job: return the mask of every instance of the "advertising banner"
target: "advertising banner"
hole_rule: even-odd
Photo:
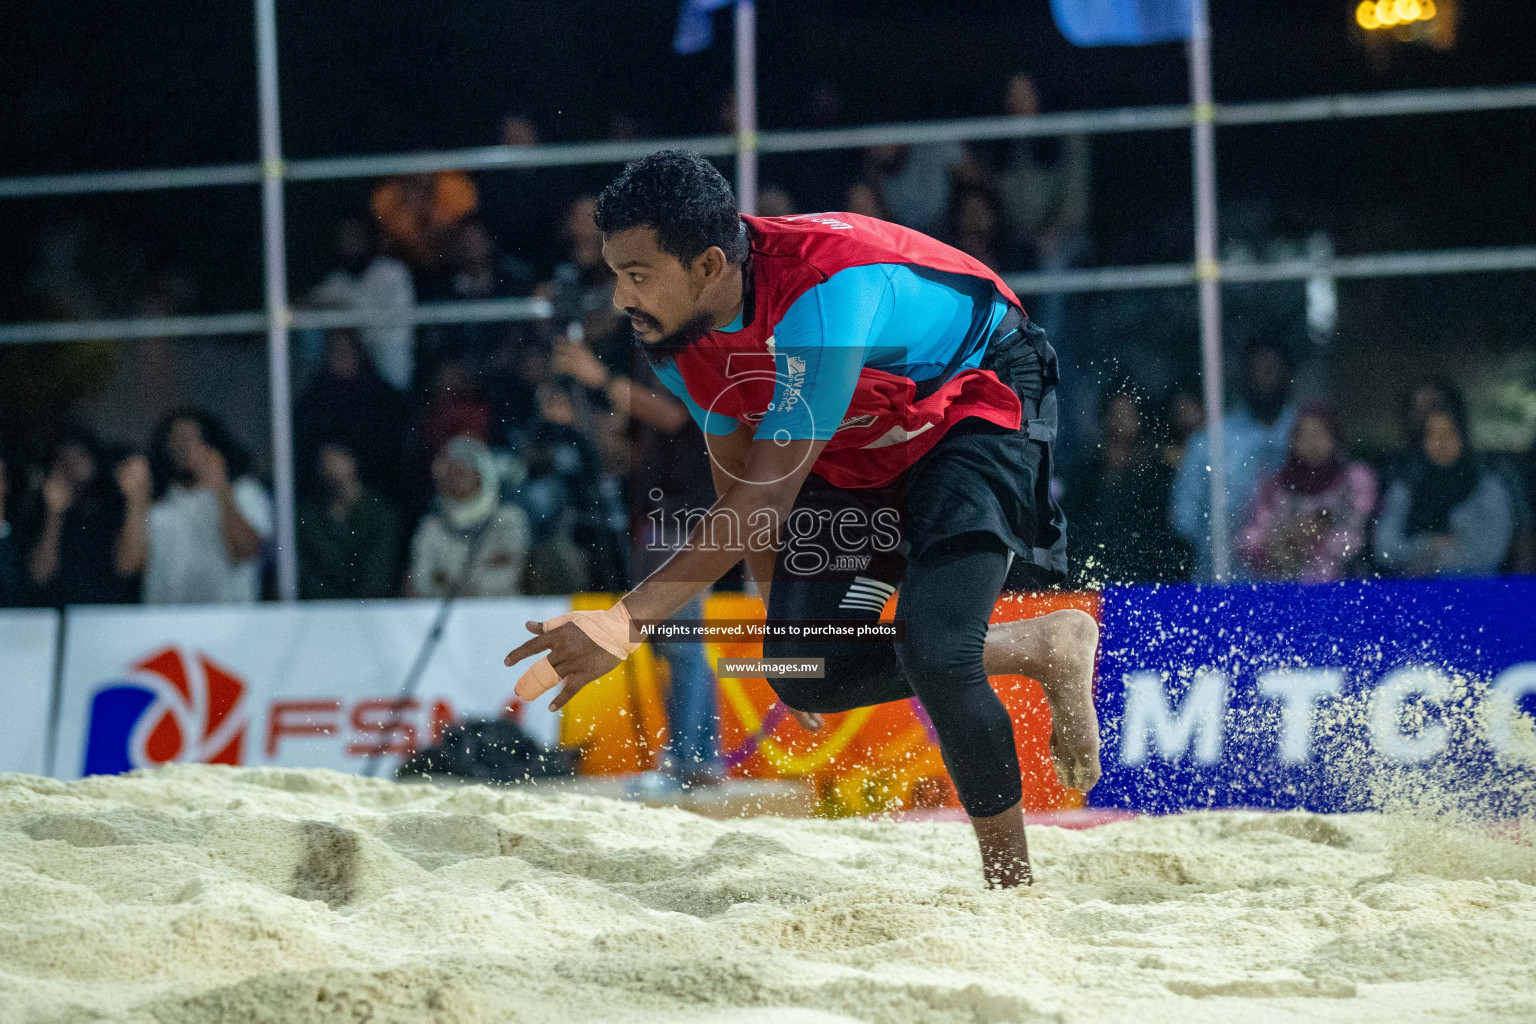
[[[54,674],[59,613],[52,609],[7,611],[0,614],[0,701],[5,709],[0,721],[0,772],[44,773],[45,751]]]
[[[413,699],[397,712],[394,703],[441,606],[435,600],[194,608],[99,607],[70,609],[67,614],[61,703],[55,774],[63,778],[117,772],[174,761],[363,770],[371,756],[381,756],[380,774],[389,774],[407,752],[434,739],[445,725],[465,714],[500,715],[524,666],[504,668],[502,657],[526,637],[525,621],[545,619],[570,610],[569,598],[464,600],[454,605]],[[559,722],[540,706],[518,709],[526,730],[548,744],[555,740]]]
[[[1104,742],[1104,774],[1089,803],[1154,812],[1234,806],[1344,811],[1429,801],[1496,814],[1523,813],[1536,805],[1536,578],[1455,581],[1358,581],[1329,585],[1176,586],[1115,588],[1104,593],[1098,703]]]
[[[824,726],[808,734],[790,716],[765,678],[719,678],[720,751],[729,776],[737,778],[810,780],[820,813],[832,816],[959,806],[928,718],[916,698],[825,716]],[[582,689],[563,710],[561,744],[579,752],[582,774],[633,773],[654,767],[668,737],[665,706],[666,662],[645,646],[616,671]],[[1049,716],[1039,684],[1023,677],[995,677],[990,681],[1013,718],[1026,810],[1065,810],[1081,806],[1081,796],[1060,787],[1049,757]],[[1045,595],[1005,595],[994,612],[993,622],[1016,621],[1067,607],[1098,613],[1098,595],[1061,593]],[[765,613],[760,599],[724,592],[708,598],[703,609],[709,623],[763,622]],[[712,666],[724,659],[760,657],[761,641],[706,642],[706,658]],[[577,595],[576,607],[607,607],[612,595]],[[895,604],[892,600],[883,613],[889,619]]]

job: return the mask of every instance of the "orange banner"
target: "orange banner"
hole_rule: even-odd
[[[823,729],[810,734],[785,712],[765,678],[723,679],[719,684],[721,747],[734,777],[811,779],[822,814],[838,816],[958,805],[929,723],[914,699],[825,716]],[[666,741],[664,694],[666,666],[645,646],[614,672],[586,688],[567,705],[561,727],[561,743],[580,750],[582,774],[613,774],[652,769]],[[1049,756],[1050,717],[1039,683],[1022,677],[993,677],[991,682],[1013,719],[1027,811],[1080,808],[1082,796],[1059,786]],[[1087,593],[1005,594],[994,611],[992,622],[1020,621],[1067,607],[1099,615],[1099,595]],[[709,597],[704,610],[709,619],[763,620],[764,614],[759,600],[734,593]],[[761,657],[761,643],[709,643],[707,659]],[[613,595],[579,595],[573,603],[576,609],[608,607]],[[885,617],[893,612],[895,597],[886,606]]]

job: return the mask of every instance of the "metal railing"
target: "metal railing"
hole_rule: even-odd
[[[872,145],[994,141],[1014,139],[1189,129],[1194,122],[1190,106],[1154,106],[1040,114],[1032,117],[982,117],[923,122],[892,122],[837,129],[763,131],[756,138],[760,153],[790,153],[862,148]],[[284,161],[279,175],[289,181],[340,180],[448,170],[466,171],[575,166],[626,162],[661,148],[685,147],[705,156],[730,156],[737,146],[734,135],[710,135],[634,141],[562,143],[523,147],[491,146],[402,154],[309,158]],[[1216,104],[1213,121],[1219,126],[1252,126],[1377,117],[1498,111],[1536,108],[1536,84],[1504,87],[1401,91],[1375,94],[1344,94],[1277,101]],[[0,199],[256,184],[262,179],[260,162],[107,172],[93,172],[0,178]]]
[[[280,149],[274,0],[255,0],[261,161],[179,168],[0,177],[0,200],[202,187],[260,185],[262,193],[267,309],[223,314],[0,325],[0,344],[266,333],[268,338],[280,590],[285,598],[296,597],[297,569],[293,540],[293,479],[287,339],[289,329],[514,321],[549,316],[546,302],[518,299],[420,304],[407,313],[292,310],[287,300],[283,189],[287,182],[334,180],[451,170],[468,171],[619,163],[665,147],[686,147],[706,156],[806,152],[890,144],[946,143],[1198,128],[1207,123],[1226,128],[1355,118],[1536,109],[1536,85],[1325,96],[1281,101],[1148,107],[887,124],[809,131],[776,131],[640,141],[482,147],[420,153],[283,160]],[[1017,292],[1035,294],[1195,286],[1207,282],[1247,282],[1396,276],[1536,269],[1536,246],[1375,254],[1347,257],[1289,259],[1272,263],[1198,262],[1017,274],[1005,278]]]
[[[757,139],[760,153],[790,153],[866,147],[870,145],[985,141],[1190,128],[1194,117],[1186,105],[1040,114],[1029,118],[995,117],[879,124],[840,129],[762,132]],[[280,176],[285,181],[339,180],[447,170],[488,170],[620,163],[666,147],[686,147],[707,156],[729,156],[736,147],[734,136],[713,135],[636,141],[480,147],[420,153],[294,160],[281,163]],[[1409,91],[1216,105],[1213,118],[1218,126],[1255,126],[1353,118],[1536,109],[1536,84],[1507,87]],[[1233,283],[1338,278],[1386,277],[1536,269],[1536,246],[1371,254],[1327,259],[1298,258],[1269,263],[1222,262],[1216,269],[1220,281]],[[0,199],[256,184],[261,181],[261,165],[254,163],[0,178]],[[211,315],[0,324],[0,344],[262,333],[269,325],[265,311]],[[294,329],[531,320],[549,315],[547,304],[528,299],[424,303],[407,315],[341,311],[289,311],[287,327]],[[1200,274],[1192,262],[1011,274],[1004,278],[1021,295],[1195,286]]]
[[[1536,245],[1374,254],[1349,257],[1295,258],[1271,262],[1226,262],[1219,265],[1219,279],[1225,283],[1253,283],[1309,280],[1315,278],[1349,279],[1536,270]],[[190,337],[261,333],[269,326],[266,312],[254,311],[225,314],[35,322],[0,325],[0,344],[55,343],[93,340]],[[286,326],[292,330],[470,323],[507,323],[547,318],[552,313],[549,302],[534,298],[419,303],[409,310],[290,310]],[[1199,274],[1192,262],[1005,274],[1003,280],[1020,295],[1063,294],[1196,286]]]

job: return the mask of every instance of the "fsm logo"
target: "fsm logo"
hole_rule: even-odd
[[[172,646],[154,654],[132,667],[124,678],[103,684],[92,699],[83,774],[113,774],[175,762],[240,764],[247,725],[244,706],[245,683],[200,653],[187,654]]]

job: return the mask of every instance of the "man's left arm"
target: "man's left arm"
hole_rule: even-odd
[[[557,711],[583,686],[615,668],[639,644],[630,639],[629,621],[667,619],[742,560],[754,515],[766,516],[769,522],[783,523],[827,440],[791,440],[786,442],[758,439],[750,444],[744,473],[712,506],[707,516],[696,524],[685,545],[612,609],[602,612],[577,612],[542,623],[526,623],[535,637],[508,654],[504,663],[509,666],[544,651],[549,658],[535,665],[518,683],[518,696],[529,701],[558,684],[562,687],[549,706]],[[715,544],[722,533],[739,543]],[[722,518],[729,528],[722,531],[713,525]]]
[[[846,269],[798,297],[775,327],[775,385],[772,399],[747,448],[744,468],[692,531],[685,546],[612,609],[604,612],[574,612],[543,624],[527,623],[536,637],[506,656],[508,667],[533,654],[548,650],[549,658],[536,664],[518,683],[518,696],[527,701],[563,683],[550,708],[558,711],[582,686],[611,670],[639,645],[630,638],[630,619],[653,621],[668,618],[742,560],[758,523],[782,524],[793,508],[801,486],[844,417],[862,371],[872,325],[890,296],[889,278],[880,267]],[[717,544],[721,532],[737,543]]]

